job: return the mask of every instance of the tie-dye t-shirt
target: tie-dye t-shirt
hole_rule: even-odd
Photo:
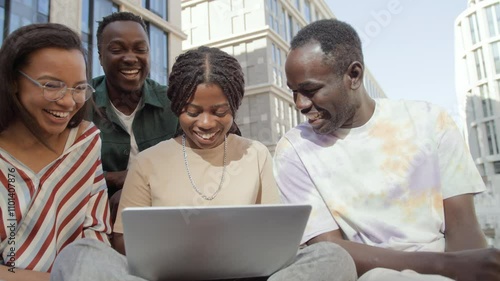
[[[302,244],[320,234],[340,228],[349,240],[374,246],[409,251],[427,250],[432,251],[445,251],[443,200],[457,195],[484,191],[485,187],[460,133],[451,117],[442,109],[424,102],[378,99],[372,118],[364,125],[351,129],[340,129],[329,135],[317,135],[308,123],[301,124],[287,133],[277,144],[274,161],[274,170],[283,200],[287,203],[307,203],[314,206],[302,240]]]

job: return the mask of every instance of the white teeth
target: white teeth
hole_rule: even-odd
[[[122,70],[121,72],[125,74],[135,74],[139,73],[139,70],[135,69],[137,70]]]
[[[313,121],[318,119],[322,118],[322,114],[318,112],[315,113],[309,114],[306,115],[306,116],[308,119]]]
[[[214,133],[210,134],[206,134],[196,133],[197,135],[206,140],[210,139],[211,138],[216,134]]]
[[[46,111],[56,117],[61,118],[65,118],[69,116],[69,112],[64,112],[48,110]]]

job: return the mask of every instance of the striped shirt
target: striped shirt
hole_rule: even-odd
[[[0,264],[4,264],[12,268],[26,269],[44,272],[49,272],[56,256],[66,245],[79,238],[86,237],[94,238],[109,243],[107,236],[111,231],[107,191],[102,169],[100,156],[101,142],[98,129],[91,123],[82,135],[76,138],[78,128],[73,128],[70,133],[63,154],[36,174],[0,147]]]

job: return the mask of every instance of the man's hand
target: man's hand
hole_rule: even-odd
[[[449,252],[445,267],[446,275],[449,277],[459,281],[500,281],[500,250],[493,248],[487,248],[483,249],[466,250],[454,252]]]

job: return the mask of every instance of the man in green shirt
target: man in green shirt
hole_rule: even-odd
[[[93,79],[91,83],[96,90],[94,97],[97,109],[93,111],[90,118],[101,130],[102,148],[102,162],[109,193],[111,197],[110,201],[113,221],[119,200],[119,195],[127,173],[127,169],[132,160],[139,152],[173,136],[176,132],[178,121],[176,116],[171,112],[169,100],[166,95],[167,88],[148,78],[150,67],[150,48],[145,24],[140,17],[128,12],[118,12],[105,17],[99,23],[97,34],[98,49],[100,62],[103,68],[105,75]]]

